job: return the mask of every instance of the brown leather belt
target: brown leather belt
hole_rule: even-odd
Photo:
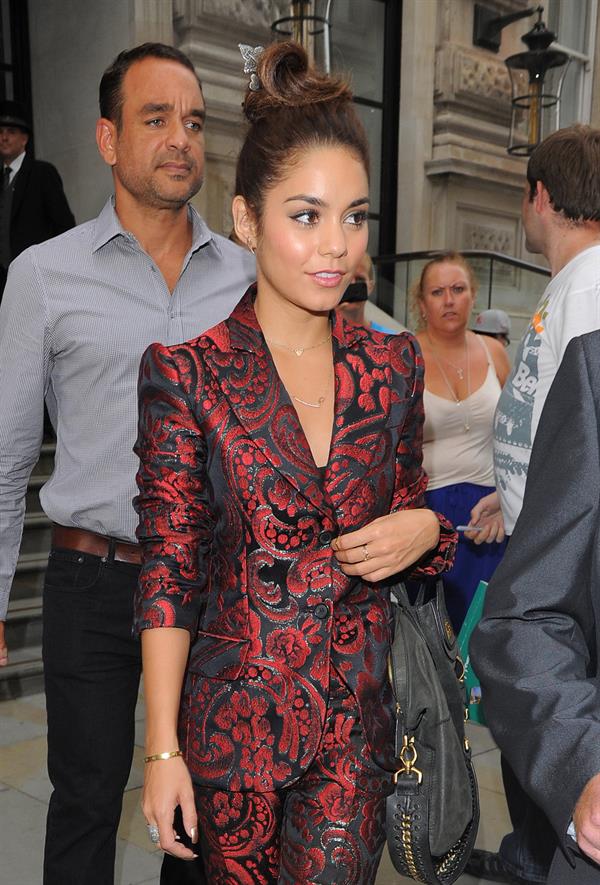
[[[52,531],[52,546],[75,550],[85,553],[132,564],[141,565],[141,550],[138,544],[125,542],[86,530],[53,524]]]

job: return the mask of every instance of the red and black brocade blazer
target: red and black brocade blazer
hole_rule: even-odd
[[[164,626],[185,628],[191,632],[191,652],[180,712],[180,741],[194,781],[223,789],[271,791],[299,777],[312,761],[320,741],[326,710],[330,664],[334,666],[357,700],[370,750],[379,763],[393,769],[391,701],[386,672],[392,618],[387,588],[343,575],[330,548],[332,538],[398,509],[423,507],[426,478],[421,465],[423,361],[411,335],[382,335],[334,318],[335,415],[330,454],[324,479],[319,475],[295,410],[279,378],[255,316],[251,288],[228,319],[190,343],[167,347],[153,344],[143,357],[140,373],[139,496],[135,498],[143,563],[136,605],[136,631]],[[457,536],[443,519],[440,545],[412,574],[433,575],[450,566]]]

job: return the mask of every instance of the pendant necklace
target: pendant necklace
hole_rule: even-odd
[[[300,397],[296,395],[292,394],[292,399],[300,404],[313,409],[321,408],[323,404],[327,398],[327,389],[324,393],[317,398],[317,402],[313,402],[307,401]],[[329,387],[329,379],[327,385]]]
[[[281,342],[278,342],[265,336],[267,343],[283,348],[293,353],[298,357],[301,357],[305,352],[319,347],[331,341],[332,336],[331,332],[326,338],[312,345],[301,347],[292,346]]]
[[[442,359],[450,365],[455,371],[460,381],[464,380],[464,369],[461,367],[456,366],[456,365],[446,358],[442,356]]]
[[[324,345],[330,342],[332,338],[331,332],[327,337],[319,341],[314,344],[301,347],[299,346],[293,346],[265,337],[265,341],[269,344],[285,349],[299,357],[300,357],[307,351],[315,349]],[[327,387],[324,393],[317,397],[317,402],[308,401],[296,395],[291,394],[291,398],[296,402],[306,407],[314,409],[321,408],[327,397]],[[329,379],[326,386],[329,387]]]
[[[439,357],[450,366],[454,369],[460,381],[464,380],[464,374],[465,370],[461,367],[456,365],[446,357],[440,354]],[[468,346],[465,338],[465,362],[468,358]],[[434,350],[431,340],[427,332],[426,331],[426,335],[430,345],[433,352]],[[439,359],[438,364],[439,366]],[[437,360],[437,354],[436,357]]]
[[[470,358],[467,338],[465,341],[466,382],[467,388],[467,395],[463,401],[458,397],[446,374],[429,336],[426,332],[427,337],[431,350],[442,377],[453,399],[457,406],[462,406],[463,416],[463,427],[467,433],[470,429],[470,406],[468,401],[471,395],[470,374]],[[462,373],[458,376],[462,380]]]
[[[295,395],[292,395],[293,400],[307,407],[312,408],[321,408],[322,405],[326,398],[327,397],[323,395],[318,397],[318,399],[316,403],[309,402]]]

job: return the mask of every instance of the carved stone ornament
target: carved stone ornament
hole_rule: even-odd
[[[503,63],[499,64],[495,59],[481,58],[472,56],[461,52],[458,57],[459,61],[458,81],[456,85],[456,91],[470,94],[491,99],[510,102],[511,96],[511,89],[510,78],[506,67]]]
[[[493,227],[471,222],[463,222],[462,231],[463,248],[469,249],[494,251],[509,254],[514,254],[514,233],[510,230]]]
[[[435,73],[436,101],[481,102],[509,110],[511,97],[511,85],[508,71],[503,61],[478,50],[471,51],[459,46],[446,43],[439,47],[436,53],[436,69]]]
[[[203,12],[228,20],[231,30],[235,30],[235,21],[251,27],[262,27],[269,28],[274,21],[289,14],[289,3],[284,0],[203,0]]]

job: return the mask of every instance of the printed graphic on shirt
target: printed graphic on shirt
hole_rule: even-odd
[[[545,299],[534,316],[521,342],[519,352],[508,380],[504,387],[499,400],[494,421],[494,465],[497,484],[506,491],[512,476],[526,476],[533,441],[532,422],[535,396],[539,375],[538,360],[547,312],[548,299]]]

